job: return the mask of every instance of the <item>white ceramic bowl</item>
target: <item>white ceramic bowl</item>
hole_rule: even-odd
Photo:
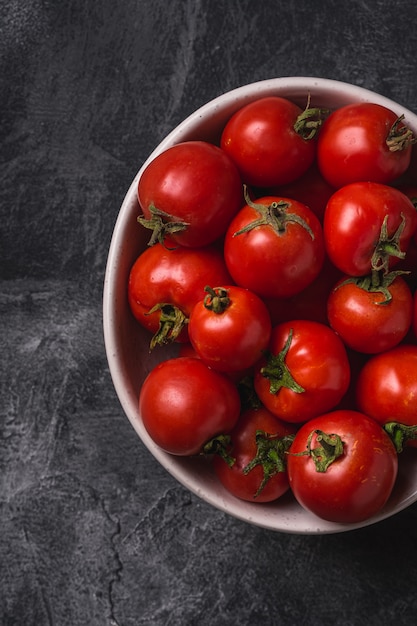
[[[105,346],[112,379],[121,404],[135,431],[147,448],[166,470],[188,489],[215,507],[246,522],[275,531],[303,534],[318,534],[343,532],[374,523],[397,513],[417,500],[417,450],[402,452],[397,485],[387,505],[377,516],[359,524],[338,524],[325,521],[303,510],[295,501],[290,493],[274,503],[264,504],[241,501],[228,493],[213,474],[208,463],[202,458],[185,458],[169,455],[156,446],[145,431],[138,408],[138,394],[144,378],[161,357],[161,352],[156,349],[149,355],[149,334],[141,328],[130,313],[127,300],[127,285],[130,268],[140,252],[146,248],[148,232],[138,226],[137,217],[140,213],[136,195],[138,181],[147,164],[164,150],[182,141],[195,139],[217,141],[225,123],[232,114],[246,103],[265,96],[278,95],[293,100],[304,108],[308,94],[311,94],[311,105],[333,109],[352,102],[369,101],[387,106],[399,115],[404,114],[406,123],[417,133],[417,116],[395,102],[363,88],[333,80],[308,77],[283,77],[249,84],[226,93],[199,108],[171,132],[152,153],[136,175],[123,201],[114,230],[109,253],[105,277],[103,310]]]

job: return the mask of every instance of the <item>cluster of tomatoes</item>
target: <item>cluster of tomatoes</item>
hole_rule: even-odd
[[[304,110],[283,97],[267,97],[245,105],[224,125],[219,142],[187,141],[165,150],[148,165],[138,183],[139,223],[151,231],[148,248],[139,255],[130,272],[128,290],[131,312],[150,333],[150,350],[175,342],[180,346],[178,356],[165,358],[151,370],[140,389],[139,406],[144,426],[157,446],[174,455],[209,454],[219,480],[234,496],[254,502],[272,502],[291,489],[299,504],[323,518],[337,522],[359,522],[377,513],[387,501],[395,485],[400,451],[417,443],[417,173],[414,136],[403,119],[381,105],[360,102],[329,111],[308,105]]]

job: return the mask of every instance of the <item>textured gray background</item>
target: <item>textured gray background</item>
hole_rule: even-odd
[[[0,5],[0,163],[0,383],[1,387],[0,482],[0,622],[1,626],[294,625],[414,624],[417,607],[417,505],[392,519],[361,531],[322,537],[275,534],[229,518],[188,493],[157,464],[135,435],[115,396],[105,357],[102,333],[101,296],[107,251],[120,203],[135,173],[155,145],[186,115],[220,93],[248,82],[282,75],[309,75],[339,79],[377,90],[417,112],[417,2],[410,0],[395,3],[390,0],[285,0],[187,0],[1,0]]]

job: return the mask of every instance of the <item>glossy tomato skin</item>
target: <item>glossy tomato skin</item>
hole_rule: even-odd
[[[378,104],[361,102],[347,105],[336,110],[325,120],[319,134],[317,150],[317,159],[320,171],[325,179],[335,188],[339,188],[353,182],[370,181],[387,184],[393,181],[404,173],[410,163],[411,153],[411,145],[401,150],[392,151],[387,144],[387,139],[398,116],[390,110]]]
[[[417,345],[403,344],[390,350],[374,356],[368,360],[359,373],[356,389],[357,407],[362,411],[370,416],[381,424],[385,424],[389,422],[397,422],[410,426],[417,425]],[[408,445],[416,446],[417,442],[415,440],[408,443]]]
[[[316,139],[307,140],[302,138],[294,129],[294,124],[302,111],[298,106],[284,98],[274,96],[259,99],[246,105],[236,112],[227,123],[222,133],[220,145],[236,164],[240,172],[243,182],[249,185],[264,187],[287,183],[296,179],[304,173],[314,161],[316,148]]]
[[[271,393],[271,379],[265,376],[263,368],[268,365],[268,359],[263,360],[256,369],[254,380],[254,386],[260,400],[271,412],[279,418],[290,423],[303,423],[316,416],[337,406],[348,389],[350,381],[350,364],[344,344],[331,328],[323,324],[308,320],[292,320],[273,327],[269,348],[270,354],[277,355],[282,352],[287,342],[291,339],[284,362],[294,380],[303,390],[298,392],[284,385],[275,393]]]
[[[158,242],[141,253],[131,268],[128,284],[128,301],[133,314],[140,324],[154,334],[159,330],[161,312],[148,313],[157,304],[162,303],[172,305],[181,310],[188,319],[194,305],[205,296],[204,288],[208,284],[229,284],[231,279],[223,258],[222,251],[213,246],[197,249],[178,247],[170,249]],[[188,331],[186,325],[178,337],[178,341],[188,341]]]
[[[139,399],[139,410],[144,426],[154,443],[167,452],[175,455],[184,456],[199,454],[206,443],[214,437],[232,430],[238,419],[240,412],[240,398],[235,384],[226,376],[209,368],[199,359],[191,357],[177,357],[162,362],[149,373],[141,388]]]
[[[200,247],[212,243],[223,235],[231,219],[242,206],[242,183],[236,167],[229,157],[218,147],[210,143],[201,141],[191,141],[178,144],[168,149],[156,157],[147,167],[138,181],[138,200],[146,220],[151,217],[150,206],[154,206],[172,217],[167,221],[180,221],[188,224],[185,229],[169,235],[175,243],[189,247]]]
[[[398,470],[398,457],[394,446],[388,435],[376,421],[358,411],[346,410],[337,410],[317,417],[303,425],[297,432],[288,455],[288,474],[291,489],[299,504],[319,517],[333,522],[344,523],[356,523],[364,521],[377,514],[387,502],[394,486]],[[311,449],[317,446],[317,430],[329,434],[338,434],[343,442],[343,453],[321,473],[317,471],[313,458],[305,453],[309,444],[309,438],[312,432]]]
[[[215,293],[225,293],[223,297],[227,303],[226,308],[219,313],[209,306],[214,304],[211,296],[199,301],[194,307],[191,313],[188,326],[188,332],[191,343],[202,360],[208,365],[220,371],[227,372],[236,372],[245,370],[253,366],[262,356],[269,343],[272,325],[267,307],[257,295],[246,289],[232,285],[220,289],[216,287]]]
[[[384,303],[387,297],[384,293],[368,291],[353,282],[348,282],[349,277],[345,276],[336,285],[328,297],[327,304],[328,321],[333,329],[342,339],[346,345],[355,350],[368,354],[379,353],[394,347],[404,339],[409,331],[412,319],[413,296],[409,287],[401,276],[397,276],[389,287],[391,301]]]
[[[405,220],[404,228],[399,239],[400,250],[406,252],[417,225],[417,213],[410,199],[394,187],[371,182],[357,182],[345,186],[335,192],[330,198],[326,207],[323,227],[326,249],[330,259],[342,272],[351,276],[362,276],[370,273],[372,269],[372,258],[379,240],[384,218],[388,216],[387,226],[388,236],[392,237],[402,223],[402,215]],[[400,261],[396,256],[389,256],[389,270]]]
[[[258,492],[264,479],[264,470],[262,465],[255,465],[246,474],[244,470],[257,455],[257,446],[256,439],[257,431],[261,431],[274,438],[282,438],[295,434],[295,428],[279,420],[263,407],[257,409],[248,409],[243,412],[234,428],[230,433],[231,445],[228,453],[235,460],[231,466],[220,456],[215,456],[213,460],[213,466],[216,474],[220,481],[227,490],[235,496],[246,501],[257,502],[270,502],[280,498],[289,488],[285,459],[284,463],[284,470],[271,475],[259,493]]]
[[[255,204],[265,206],[280,202],[288,203],[288,213],[299,216],[308,226],[312,234],[299,223],[287,222],[284,232],[279,232],[269,224],[264,224],[243,233],[236,234],[259,218],[258,210],[246,204],[232,220],[226,233],[224,244],[224,256],[227,267],[235,283],[252,291],[263,298],[288,297],[300,292],[318,276],[323,265],[325,254],[322,227],[317,217],[308,207],[291,199],[272,196],[265,196],[256,200]]]

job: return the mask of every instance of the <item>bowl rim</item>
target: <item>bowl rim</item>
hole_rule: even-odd
[[[392,505],[388,504],[376,515],[362,522],[351,524],[339,524],[325,521],[306,511],[296,504],[297,510],[291,507],[280,516],[271,504],[252,503],[239,500],[226,492],[215,480],[208,491],[201,488],[189,466],[197,470],[201,460],[172,456],[157,447],[150,438],[138,418],[138,399],[132,388],[126,388],[127,369],[119,347],[120,329],[116,318],[120,299],[125,297],[125,286],[116,281],[117,273],[123,258],[123,243],[128,235],[128,214],[135,210],[137,185],[142,172],[155,157],[170,146],[185,140],[200,128],[203,120],[214,120],[222,109],[237,110],[245,103],[272,93],[295,99],[305,98],[308,93],[325,97],[332,94],[345,100],[375,102],[391,109],[399,115],[404,114],[407,122],[417,133],[417,115],[398,103],[367,88],[334,79],[299,76],[283,76],[254,82],[235,88],[216,97],[198,108],[166,135],[145,160],[129,186],[117,215],[111,239],[104,277],[103,296],[103,327],[105,350],[113,385],[124,412],[144,445],[158,462],[184,487],[215,508],[247,523],[273,531],[294,534],[333,534],[350,531],[377,523],[398,513],[417,501],[417,489]]]

